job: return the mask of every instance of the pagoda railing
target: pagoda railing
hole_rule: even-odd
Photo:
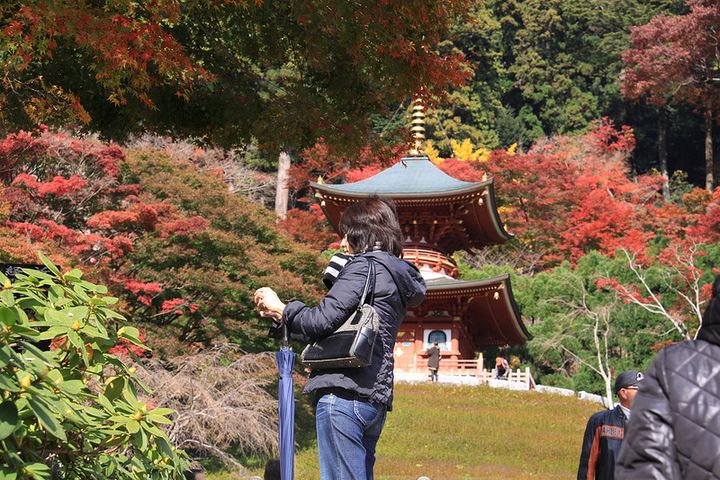
[[[506,378],[500,380],[496,379],[496,373],[494,369],[490,370],[482,368],[482,364],[477,360],[461,360],[443,359],[440,363],[440,367],[438,372],[442,381],[442,377],[466,377],[474,379],[479,384],[485,384],[496,381],[504,382],[504,381],[521,383],[526,384],[528,389],[535,388],[535,383],[529,368],[512,370],[511,368]],[[423,378],[428,375],[427,359],[417,359],[413,367],[400,370],[396,370],[396,377],[401,380],[405,374],[409,374],[418,378]]]
[[[418,245],[404,245],[403,250],[403,255],[404,259],[413,262],[419,268],[425,265],[429,267],[435,272],[444,274],[453,278],[458,278],[458,272],[457,266],[452,258],[436,250],[417,246]]]

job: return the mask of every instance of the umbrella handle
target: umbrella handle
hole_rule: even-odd
[[[289,333],[287,323],[283,321],[282,324],[282,338],[284,345],[288,346],[289,342]]]

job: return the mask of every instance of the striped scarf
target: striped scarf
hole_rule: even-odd
[[[340,272],[344,267],[353,257],[352,255],[339,253],[334,255],[333,255],[323,275],[323,282],[328,289],[332,287],[340,273]]]

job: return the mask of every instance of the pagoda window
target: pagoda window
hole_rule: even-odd
[[[437,342],[441,350],[450,350],[450,345],[449,341],[450,337],[450,330],[443,330],[438,329],[434,330],[426,330],[426,349],[430,347],[435,342]]]

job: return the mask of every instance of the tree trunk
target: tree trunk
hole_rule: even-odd
[[[714,185],[713,172],[714,165],[713,152],[713,115],[711,110],[707,110],[705,114],[705,150],[706,172],[706,188],[708,191],[712,191]]]
[[[669,176],[667,160],[667,120],[665,108],[658,108],[658,158],[663,179],[663,186],[662,190],[664,201],[670,201],[670,191]]]
[[[608,409],[612,409],[614,406],[612,394],[612,375],[608,361],[608,339],[610,324],[605,320],[605,329],[603,333],[603,341],[600,340],[600,317],[604,313],[597,313],[595,317],[595,322],[593,331],[597,362],[597,371],[603,379],[605,387],[606,399],[605,405]],[[602,360],[604,356],[605,361]]]
[[[278,219],[286,219],[287,215],[289,198],[289,190],[288,186],[289,176],[289,172],[291,164],[291,158],[288,151],[283,151],[279,154],[278,161],[278,166],[276,192],[275,205],[275,212]]]
[[[609,378],[604,379],[606,402],[605,400],[606,408],[611,409],[615,407],[614,401],[613,400],[612,381],[611,377],[607,377]]]

